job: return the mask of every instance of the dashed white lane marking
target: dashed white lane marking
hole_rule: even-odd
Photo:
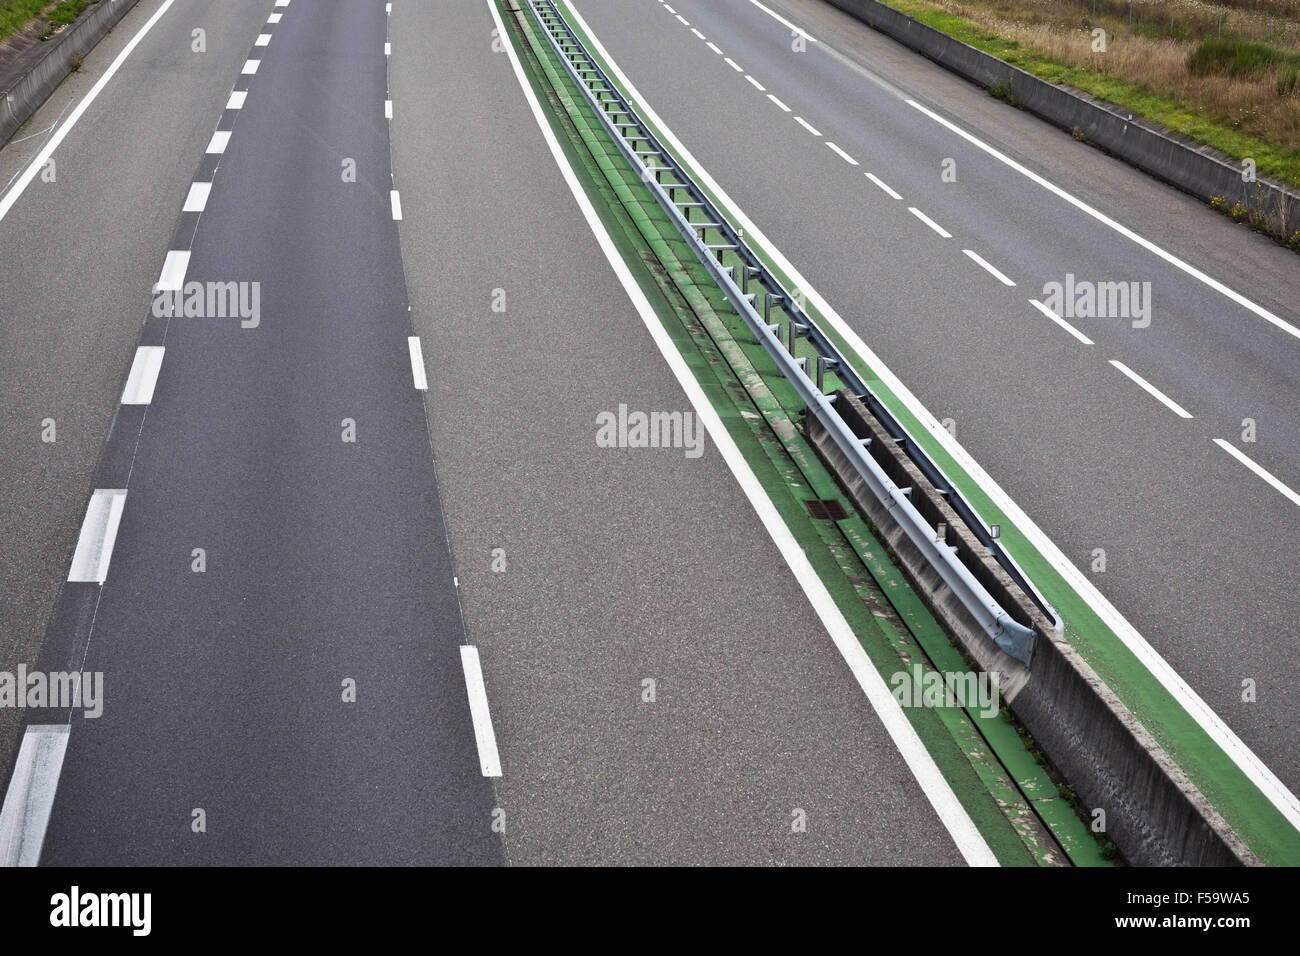
[[[648,103],[577,10],[572,10],[575,22],[586,33],[596,53],[603,57],[614,75],[681,160],[697,171],[701,184],[725,206],[755,241],[766,248],[776,266],[807,294],[809,300],[856,353],[872,368],[938,443],[991,499],[994,506],[1020,531],[1173,697],[1187,709],[1195,721],[1293,826],[1300,830],[1300,800],[1223,721],[1085,575],[948,431],[802,273],[743,211]],[[533,112],[539,123],[546,123],[539,104]],[[521,67],[516,67],[516,78],[526,83]],[[939,816],[947,823],[949,818],[942,810]],[[941,124],[948,122],[930,112]],[[558,156],[558,143],[551,153]],[[960,135],[970,135],[953,126]]]
[[[1156,255],[1193,278],[1205,284],[1293,337],[1300,338],[1300,329],[1248,299],[1244,296],[1104,214],[1038,174],[985,143],[960,127],[914,100],[907,99],[908,104],[996,159],[1064,200],[1098,221]]]
[[[177,291],[183,289],[184,281],[191,255],[189,250],[171,250],[167,254],[157,282],[153,291]]]
[[[409,336],[408,341],[408,348],[410,356],[414,386],[418,390],[427,391],[428,387],[427,376],[422,351],[421,342],[418,336]]]
[[[96,489],[92,495],[82,524],[67,580],[71,582],[88,582],[102,584],[106,577],[127,493],[126,489]]]
[[[744,72],[742,67],[729,57],[724,57],[724,61],[737,72]]]
[[[214,132],[206,150],[207,154],[223,154],[231,137],[231,131],[218,130]]]
[[[0,221],[2,221],[39,172],[46,167],[49,159],[134,50],[160,19],[173,5],[176,0],[166,0],[131,39],[72,111],[65,122],[58,128],[37,155],[29,164],[13,186],[0,200]]]
[[[273,13],[269,15],[267,22],[269,24],[278,24],[281,20],[282,15],[278,13]]]
[[[788,106],[777,97],[774,94],[768,93],[768,97],[778,108],[787,113],[791,112],[791,108]]]
[[[1232,455],[1253,472],[1294,504],[1300,507],[1300,494],[1290,488],[1227,441],[1215,438],[1214,442]]]
[[[495,735],[492,724],[478,650],[475,646],[461,645],[460,651],[476,741],[482,772],[485,777],[500,777],[502,773]]]
[[[916,207],[908,207],[909,211],[921,221],[931,228],[943,238],[947,239],[952,237],[950,233],[931,219]]]
[[[864,174],[869,179],[883,191],[896,200],[901,200],[902,196],[873,173],[868,172]]]
[[[246,75],[252,75],[256,73],[260,64],[260,60],[249,59],[244,64],[241,70],[241,74]]]
[[[70,727],[66,724],[29,726],[24,734],[17,759],[0,814],[0,867],[33,867],[38,865],[69,739]]]
[[[238,110],[243,108],[246,101],[247,95],[247,91],[232,91],[226,105],[226,109],[231,110]]]
[[[389,192],[392,212],[392,219],[400,221],[402,218],[402,213],[399,193],[396,189]]]
[[[795,116],[794,120],[814,136],[820,137],[821,133],[806,120],[799,116]]]
[[[746,74],[745,79],[752,85],[761,92],[766,92],[766,88],[758,81],[753,76]]]
[[[799,35],[812,42],[818,42],[815,37],[809,34],[802,28],[797,26],[757,0],[749,0],[752,4],[779,22],[794,33]]]
[[[692,27],[691,32],[698,38],[702,40],[706,39],[705,35],[696,28]]]
[[[271,34],[260,34],[257,38],[254,45],[258,47],[264,47],[268,46],[271,39]]]
[[[716,54],[720,55],[724,55],[723,51],[714,43],[710,41],[706,45]]]
[[[1185,419],[1192,419],[1192,415],[1162,392],[1121,362],[1113,359],[1109,362],[1121,372],[1176,414]]]
[[[211,182],[193,182],[182,208],[182,212],[200,212],[204,211],[212,186]]]
[[[386,7],[385,12],[390,15],[392,11],[392,3],[386,3]]]
[[[393,117],[393,105],[391,100],[385,100],[385,118],[391,120]]]
[[[1010,287],[1014,287],[1016,283],[972,250],[968,249],[962,249],[963,253],[1000,281],[1003,284]]]
[[[675,8],[667,4],[664,4],[664,9],[673,14],[676,14]]]
[[[391,42],[385,42],[384,47],[384,53],[386,56],[391,55]]]
[[[1048,317],[1082,343],[1089,346],[1094,345],[1093,341],[1071,324],[1065,320],[1049,307],[1037,299],[1030,299],[1029,302],[1043,314]]]
[[[290,0],[276,0],[275,7],[288,7]]]
[[[165,348],[161,346],[139,346],[137,350],[120,401],[121,405],[149,405],[151,401],[164,356]]]
[[[664,360],[680,384],[734,477],[810,602],[814,610],[903,759],[965,860],[971,865],[998,866],[998,861],[960,802],[840,610],[755,475],[622,258],[569,163],[524,72],[512,42],[507,42],[506,51],[519,86],[554,160],[610,266],[618,278]],[[576,10],[573,16],[629,91],[632,84],[618,68]],[[679,154],[687,152],[638,94],[632,94],[652,122],[670,138]],[[485,0],[500,36],[507,33],[493,0]],[[719,194],[722,190],[712,181],[708,188]],[[749,223],[747,232],[758,231]],[[794,267],[782,265],[788,273]]]
[[[829,148],[844,160],[853,166],[858,166],[859,162],[833,142],[827,141],[825,145]]]
[[[682,24],[686,26],[690,26],[689,22],[679,14],[675,16]]]

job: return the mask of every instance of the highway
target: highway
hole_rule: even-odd
[[[962,809],[993,802],[869,689],[862,647],[849,648],[789,533],[722,428],[709,425],[702,451],[599,447],[597,416],[625,407],[704,414],[689,372],[637,301],[548,136],[490,3],[142,0],[0,154],[0,435],[7,449],[0,501],[0,667],[103,673],[103,716],[0,709],[0,795],[23,766],[27,727],[67,726],[66,751],[48,784],[48,819],[20,830],[25,862],[52,865],[990,864],[1010,829]],[[1300,789],[1300,737],[1294,719],[1296,571],[1289,542],[1300,530],[1300,277],[1290,252],[955,78],[818,0],[573,0],[589,31],[698,162],[929,410],[1079,569],[1106,555],[1094,585],[1290,790]],[[1045,283],[1149,281],[1150,321],[1045,315]],[[188,283],[242,292],[243,314],[166,314],[153,288]],[[56,180],[22,178],[57,129]],[[100,551],[84,529],[99,520],[111,528]]]

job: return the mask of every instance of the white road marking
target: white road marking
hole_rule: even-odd
[[[21,175],[7,194],[0,198],[0,221],[2,221],[16,202],[66,137],[130,55],[158,21],[174,4],[176,0],[166,0],[123,48],[104,73],[94,84]]]
[[[1192,419],[1192,415],[1162,392],[1121,362],[1112,359],[1109,363],[1158,400],[1176,414],[1185,419]]]
[[[391,42],[385,42],[384,47],[384,54],[387,56],[391,55]]]
[[[127,493],[126,489],[96,489],[92,495],[82,524],[67,580],[71,582],[88,582],[102,584],[106,577]]]
[[[0,867],[34,867],[38,865],[66,752],[70,731],[69,724],[33,725],[26,729],[0,814]]]
[[[1182,705],[1210,739],[1214,741],[1294,828],[1300,831],[1300,801],[1164,659],[1104,595],[950,433],[822,295],[711,176],[638,91],[576,9],[569,10],[624,90],[637,102],[639,110],[686,165],[693,168],[699,180],[734,217],[734,221],[766,252],[769,259],[805,295],[811,304],[973,482],[988,496],[1003,518],[1018,529],[1027,541],[1058,573],[1176,701]],[[539,106],[533,113],[543,122]]]
[[[288,7],[290,0],[276,0],[275,7]]]
[[[1049,307],[1037,299],[1029,299],[1029,302],[1041,312],[1068,332],[1083,344],[1091,346],[1094,342],[1071,324],[1065,320]]]
[[[141,346],[137,349],[120,402],[123,405],[149,405],[151,401],[164,356],[165,349],[161,346]]]
[[[696,28],[692,27],[691,32],[698,38],[702,40],[706,39],[705,35]]]
[[[931,228],[943,238],[947,239],[952,237],[950,233],[931,219],[916,207],[908,207],[908,210],[921,221]]]
[[[761,92],[766,92],[766,88],[758,81],[753,76],[746,74],[745,79]]]
[[[664,4],[664,9],[671,13],[675,14],[676,12],[674,8],[668,4]]]
[[[1290,335],[1300,339],[1300,329],[1181,259],[1170,253],[997,150],[938,114],[913,100],[907,99],[907,103],[1001,162],[1045,188],[1093,218],[1139,245]]]
[[[794,120],[814,136],[820,137],[821,133],[806,120],[799,116],[795,116]]]
[[[231,110],[238,110],[243,108],[246,101],[247,91],[232,91],[226,105],[226,109]]]
[[[214,132],[206,150],[207,154],[223,154],[231,137],[231,131],[218,130]]]
[[[256,74],[260,64],[260,60],[249,59],[242,65],[241,74],[246,75],[251,75]]]
[[[1016,283],[972,250],[964,248],[962,252],[1005,285],[1011,287],[1015,287]]]
[[[716,54],[720,55],[724,55],[723,51],[713,42],[707,42],[707,46]]]
[[[829,148],[844,160],[853,166],[858,166],[859,162],[833,142],[827,141],[825,145]]]
[[[161,270],[159,278],[154,287],[154,292],[165,291],[178,291],[183,289],[184,281],[191,255],[190,250],[173,250],[168,252]]]
[[[385,100],[385,118],[391,120],[393,117],[393,104],[391,100]]]
[[[254,45],[258,47],[264,47],[268,46],[271,39],[271,34],[260,34],[256,40]]]
[[[768,98],[783,111],[787,113],[791,112],[791,108],[773,94],[768,93]]]
[[[901,195],[889,186],[873,173],[868,172],[864,175],[882,190],[896,200],[901,200]]]
[[[400,221],[402,218],[402,213],[399,192],[393,189],[390,193],[390,198],[392,214],[392,219]]]
[[[1215,438],[1214,442],[1233,456],[1258,476],[1296,505],[1300,507],[1300,494],[1290,488],[1227,441]]]
[[[514,72],[538,126],[565,181],[604,254],[666,362],[686,394],[712,440],[771,537],[904,760],[964,859],[972,865],[995,866],[999,863],[918,736],[800,546],[774,506],[668,334],[622,258],[568,162],[522,68],[512,42],[507,42],[506,50]],[[631,87],[578,13],[571,13],[629,92]],[[501,36],[508,36],[493,0],[485,0]],[[651,112],[638,93],[633,95],[640,106]],[[657,118],[651,119],[663,132],[667,130]]]
[[[742,67],[735,62],[732,58],[728,57],[724,57],[724,61],[737,72],[744,72]]]
[[[751,3],[789,29],[794,33],[802,36],[812,42],[818,42],[814,37],[809,34],[802,28],[797,26],[778,14],[774,11],[757,0],[750,0]]]
[[[690,26],[689,22],[679,14],[675,16],[683,25]]]
[[[488,777],[500,777],[502,773],[499,755],[488,703],[478,650],[475,646],[461,645],[460,650],[477,747],[483,776]]]
[[[408,348],[412,370],[414,387],[418,390],[427,391],[428,385],[426,370],[422,352],[421,342],[418,336],[409,336],[408,341]]]
[[[200,212],[204,211],[212,186],[211,182],[193,182],[182,208],[182,212]]]
[[[268,17],[267,24],[278,24],[281,20],[282,15],[278,13],[273,13]]]

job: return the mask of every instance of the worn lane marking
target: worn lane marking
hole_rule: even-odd
[[[501,777],[502,773],[495,735],[492,724],[478,650],[475,646],[461,645],[460,650],[476,742],[483,776],[488,777]]]
[[[127,493],[126,489],[96,489],[92,495],[82,524],[67,580],[71,582],[85,582],[102,584],[106,577]]]
[[[55,725],[32,725],[26,729],[0,814],[0,867],[33,867],[38,865],[69,739],[70,727],[65,724]]]

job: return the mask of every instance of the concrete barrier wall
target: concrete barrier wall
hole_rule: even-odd
[[[1271,228],[1288,238],[1300,229],[1300,193],[1272,180],[1243,181],[1240,163],[1211,148],[1184,141],[1143,120],[1130,120],[1130,115],[1075,90],[1058,87],[874,0],[827,0],[835,6],[962,77],[987,88],[1000,84],[1009,87],[1018,103],[1033,114],[1065,130],[1082,134],[1088,141],[1169,184],[1207,202],[1218,196],[1230,205],[1237,202],[1264,214]]]
[[[1258,860],[1136,718],[1030,600],[1017,588],[852,392],[840,390],[835,406],[857,437],[873,439],[871,448],[895,459],[887,470],[911,486],[913,504],[924,498],[926,511],[948,525],[948,543],[984,559],[991,592],[1014,618],[1028,620],[1037,634],[1032,664],[1028,670],[1004,654],[982,630],[814,417],[809,416],[809,437],[862,514],[874,524],[915,589],[947,631],[984,672],[998,672],[1004,700],[1054,766],[1074,788],[1083,807],[1105,810],[1105,833],[1131,864],[1194,866],[1258,865]]]
[[[0,143],[7,143],[14,134],[34,113],[73,70],[74,61],[84,57],[139,0],[100,0],[97,4],[85,11],[71,26],[44,44],[48,49],[43,57],[7,91],[0,93]]]

